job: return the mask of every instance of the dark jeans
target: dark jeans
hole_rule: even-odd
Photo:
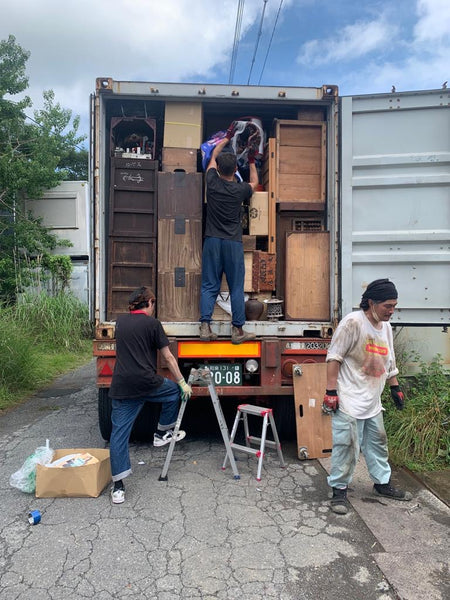
[[[110,442],[110,457],[112,477],[113,481],[121,480],[132,473],[128,447],[129,439],[134,422],[145,402],[156,402],[161,403],[161,411],[159,419],[158,429],[165,431],[173,428],[177,419],[180,396],[179,386],[173,381],[165,378],[163,383],[152,394],[145,398],[112,400],[112,432]]]
[[[230,293],[232,316],[232,324],[237,327],[241,327],[245,322],[244,280],[245,272],[243,244],[240,242],[212,237],[206,237],[204,242],[202,258],[202,281],[200,305],[200,321],[210,323],[215,303],[219,293],[223,274],[225,273]]]

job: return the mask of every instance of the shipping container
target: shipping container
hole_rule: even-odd
[[[450,94],[445,90],[340,98],[335,84],[313,88],[129,82],[98,77],[91,103],[91,164],[93,276],[95,327],[94,354],[97,359],[100,430],[107,440],[111,431],[109,389],[115,358],[114,321],[120,312],[126,312],[128,295],[142,284],[154,288],[158,299],[157,312],[185,377],[191,369],[205,363],[212,369],[221,401],[242,400],[273,406],[280,434],[285,437],[296,435],[293,364],[324,362],[331,335],[342,316],[358,306],[366,285],[375,278],[390,277],[399,288],[399,305],[392,321],[394,328],[431,327],[448,342],[447,328],[450,318],[450,109]],[[264,154],[258,166],[260,184],[243,222],[248,308],[257,299],[264,310],[256,320],[247,320],[245,327],[256,334],[256,341],[236,346],[230,343],[230,318],[225,279],[211,325],[219,337],[217,342],[199,341],[199,306],[205,194],[200,144],[235,120],[245,120],[250,115],[260,120],[265,135]],[[145,415],[146,424],[134,428],[144,430],[155,421],[155,415]],[[194,388],[196,396],[207,396],[208,388]],[[161,363],[161,373],[168,376],[168,369]]]

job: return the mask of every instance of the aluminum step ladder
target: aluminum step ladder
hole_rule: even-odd
[[[232,429],[230,441],[231,448],[258,457],[257,481],[261,481],[261,474],[264,455],[265,447],[276,448],[281,467],[284,468],[285,464],[275,423],[272,409],[248,404],[238,405],[236,417]],[[263,418],[261,438],[250,435],[248,424],[248,415],[258,416]],[[237,432],[238,426],[241,420],[243,421],[246,446],[234,443],[234,439]],[[270,424],[274,441],[266,439],[268,428]],[[229,458],[227,453],[222,468],[225,469]],[[249,445],[252,443],[259,443],[259,449],[253,448]]]
[[[206,368],[198,369],[193,368],[190,373],[188,383],[191,387],[195,383],[207,385],[224,442],[226,450],[226,455],[230,462],[233,471],[234,479],[238,480],[240,477],[231,447],[230,438],[228,429],[214,384],[213,378],[210,370]],[[174,434],[170,443],[163,468],[158,481],[168,481],[167,475],[176,441],[176,436],[180,428],[185,409],[187,404],[187,400],[183,400],[181,404],[174,430]]]

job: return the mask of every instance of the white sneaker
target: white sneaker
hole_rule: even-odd
[[[163,446],[170,443],[174,435],[173,430],[169,430],[162,436],[156,433],[155,432],[154,437],[153,446],[158,447]],[[175,441],[177,442],[185,438],[186,432],[180,429],[176,435]]]
[[[112,487],[111,491],[111,495],[112,503],[115,504],[120,504],[124,502],[125,498],[125,490],[123,489],[119,489],[115,490]]]

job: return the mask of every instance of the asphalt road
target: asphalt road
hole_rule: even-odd
[[[62,378],[18,408],[0,416],[1,483],[0,488],[0,600],[128,599],[309,600],[344,598],[352,600],[444,600],[450,597],[449,578],[449,508],[416,480],[400,473],[395,476],[415,494],[411,503],[375,499],[363,464],[358,467],[350,497],[354,509],[345,516],[336,515],[328,509],[327,461],[298,461],[293,443],[282,445],[287,467],[281,470],[275,451],[267,451],[261,481],[256,481],[256,459],[240,453],[238,463],[241,480],[233,480],[231,469],[221,470],[224,453],[223,440],[212,425],[209,433],[188,432],[185,440],[176,445],[167,482],[158,481],[167,450],[142,443],[131,443],[132,474],[127,483],[125,504],[112,506],[108,486],[98,498],[64,498],[38,499],[9,486],[9,477],[37,447],[43,445],[48,437],[53,448],[105,447],[98,430],[94,363],[90,364]],[[40,510],[41,522],[34,526],[27,523],[30,510]]]

